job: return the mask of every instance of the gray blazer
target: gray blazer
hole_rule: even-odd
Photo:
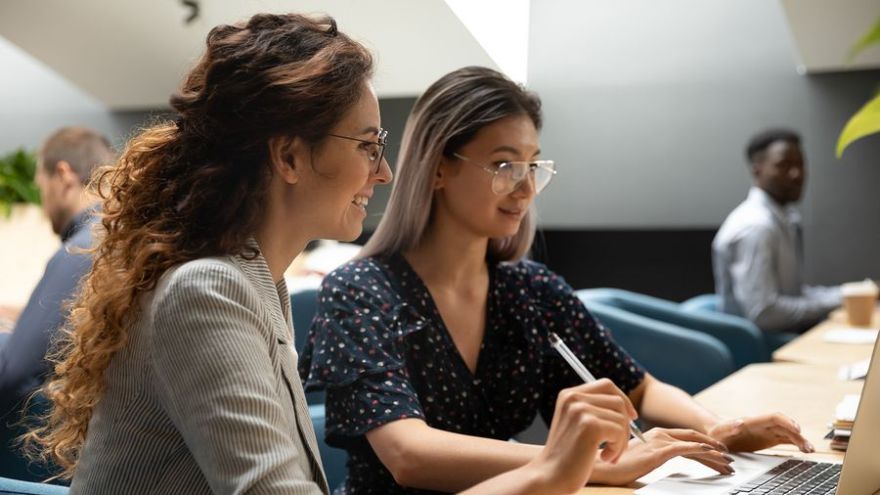
[[[140,315],[130,324],[128,344],[113,357],[105,376],[106,388],[92,416],[71,488],[71,494],[146,494],[259,493],[312,494],[329,493],[297,367],[297,355],[290,345],[293,341],[288,291],[283,281],[275,285],[262,255],[250,260],[237,256],[197,259],[168,271],[152,293],[143,296]]]

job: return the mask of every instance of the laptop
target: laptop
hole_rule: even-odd
[[[689,494],[722,495],[775,495],[779,494],[798,495],[880,495],[880,454],[875,449],[880,448],[880,339],[873,348],[871,363],[866,378],[847,451],[842,464],[811,461],[791,458],[756,454],[734,454],[736,474],[729,476],[722,476],[693,461],[677,457],[659,469],[659,476],[653,473],[640,481],[649,483],[635,492],[639,495],[685,495]]]

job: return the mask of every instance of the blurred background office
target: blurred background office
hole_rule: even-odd
[[[880,47],[869,48],[852,63],[845,62],[848,50],[880,15],[877,0],[714,0],[587,0],[388,0],[376,3],[335,0],[282,1],[166,0],[151,2],[88,0],[5,1],[0,4],[0,155],[22,147],[33,150],[50,130],[72,124],[92,126],[120,147],[136,127],[167,112],[167,100],[212,25],[241,19],[257,11],[330,12],[344,29],[367,43],[377,53],[379,70],[375,82],[391,144],[388,154],[394,160],[407,113],[418,94],[440,75],[460,66],[475,64],[498,68],[540,93],[545,106],[546,123],[542,136],[543,157],[556,160],[560,174],[538,201],[541,230],[534,253],[577,288],[601,286],[619,287],[678,301],[713,290],[710,243],[723,218],[746,196],[750,181],[742,151],[746,140],[757,129],[780,125],[800,130],[810,174],[802,205],[808,283],[834,284],[867,276],[879,279],[880,219],[880,136],[855,142],[838,161],[834,156],[835,141],[847,118],[872,96],[880,83]],[[58,241],[37,213],[18,207],[0,223],[0,306],[22,306]],[[388,187],[371,200],[367,231],[378,222]]]

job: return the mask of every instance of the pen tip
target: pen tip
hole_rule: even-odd
[[[562,340],[560,338],[555,332],[550,332],[549,334],[549,338],[550,342],[554,344]]]

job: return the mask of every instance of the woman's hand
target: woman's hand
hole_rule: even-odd
[[[627,447],[629,436],[629,422],[637,417],[635,409],[625,394],[609,380],[603,379],[595,382],[563,390],[558,397],[547,443],[538,456],[526,466],[526,470],[532,470],[541,481],[541,493],[569,493],[577,491],[585,485],[590,477],[600,444],[605,444],[599,457],[610,463],[615,463]]]
[[[616,464],[604,464],[594,472],[591,482],[596,483],[619,486],[627,485],[660,466],[673,457],[682,456],[695,460],[722,474],[730,474],[734,472],[730,464],[734,459],[725,453],[725,446],[707,435],[688,429],[674,429],[654,428],[644,433],[646,444],[637,439],[630,440],[629,447]]]
[[[810,453],[815,451],[814,446],[802,436],[799,425],[792,418],[780,413],[776,413],[724,421],[717,424],[708,431],[709,435],[715,439],[725,444],[730,451],[752,452],[787,443],[795,445],[803,452]]]

